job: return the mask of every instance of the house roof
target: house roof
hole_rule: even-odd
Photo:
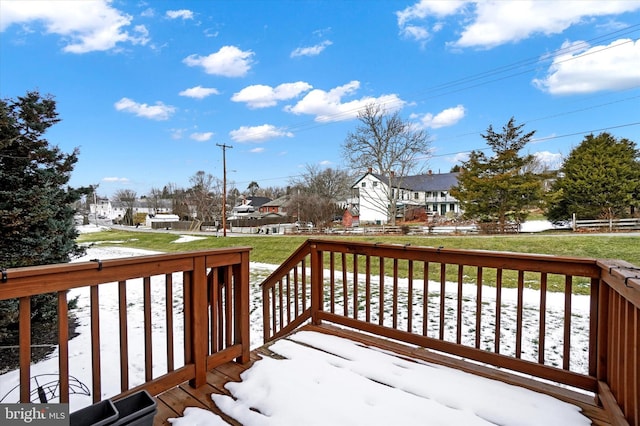
[[[394,178],[394,186],[407,190],[424,192],[443,191],[447,191],[458,184],[458,179],[459,173],[454,172],[452,173],[442,173],[434,174],[432,173],[400,177]],[[367,173],[356,182],[354,186],[368,175],[370,175],[387,185],[389,181],[388,177],[374,173]]]
[[[273,200],[272,200],[261,205],[261,207],[280,207],[285,206],[288,204],[290,197],[286,195]]]
[[[253,207],[257,208],[271,201],[271,199],[267,197],[251,196],[250,196],[246,198],[248,204],[249,202]]]

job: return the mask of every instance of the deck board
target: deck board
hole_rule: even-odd
[[[327,325],[318,326],[306,325],[299,330],[320,332],[334,335],[393,352],[400,358],[426,361],[448,366],[477,375],[502,381],[550,395],[580,407],[584,415],[591,419],[594,425],[602,426],[611,425],[607,414],[602,408],[595,405],[592,397],[533,380],[506,374],[504,372],[443,355],[419,348],[361,333]],[[281,358],[269,350],[267,344],[251,352],[251,361],[244,365],[228,362],[207,373],[207,384],[197,389],[192,388],[188,383],[184,383],[157,396],[158,402],[158,411],[153,425],[171,425],[166,419],[182,415],[186,407],[193,406],[207,409],[222,417],[226,421],[233,425],[241,424],[219,411],[210,397],[212,393],[230,395],[224,387],[228,382],[241,381],[241,374],[262,357]]]

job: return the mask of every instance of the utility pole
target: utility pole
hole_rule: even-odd
[[[222,144],[215,144],[222,148],[223,158],[223,187],[222,210],[222,217],[223,235],[225,238],[227,234],[226,225],[226,187],[227,189],[226,180],[226,148],[234,148],[228,145]]]

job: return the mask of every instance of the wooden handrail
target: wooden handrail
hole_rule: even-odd
[[[16,299],[20,300],[20,402],[30,402],[31,323],[30,314],[30,298],[37,294],[54,293],[58,296],[59,364],[60,402],[69,402],[69,372],[67,292],[72,289],[86,287],[90,289],[92,382],[93,402],[99,401],[103,394],[101,379],[102,374],[120,374],[120,396],[145,388],[154,395],[188,380],[195,387],[205,384],[207,370],[233,359],[245,363],[249,361],[250,346],[249,325],[249,247],[233,248],[147,256],[10,269],[6,271],[6,280],[0,284],[0,300]],[[144,365],[136,367],[145,371],[145,382],[132,388],[128,373],[131,366],[127,355],[130,342],[127,319],[128,311],[134,308],[127,301],[127,290],[135,287],[142,288],[141,308],[144,333]],[[101,311],[99,298],[102,286],[111,283],[117,285],[118,299],[117,307],[120,336],[100,336]],[[101,342],[115,338],[121,349],[108,355],[121,357],[119,371],[104,372]],[[151,290],[157,286],[165,286],[159,293],[165,295],[164,309],[168,313],[156,325],[152,315]],[[154,353],[152,330],[165,327],[166,353]],[[184,330],[176,329],[175,319],[180,319],[174,311],[174,297],[179,290],[183,292],[182,305]],[[175,342],[184,340],[184,366],[175,366]],[[164,374],[154,373],[152,366],[155,358],[163,360],[168,368]],[[216,328],[212,327],[210,318],[216,318]],[[211,276],[221,277],[212,281]]]
[[[306,320],[315,323],[328,322],[379,335],[590,391],[597,395],[607,390],[600,398],[614,419],[624,416],[629,424],[638,426],[640,393],[640,269],[624,262],[568,257],[353,242],[309,239],[263,283],[264,337],[266,342],[291,332]],[[573,295],[577,285],[590,293],[588,330],[573,330]],[[539,290],[537,333],[525,338],[523,331],[525,317],[531,309],[524,305],[524,293],[532,281]],[[509,280],[517,295],[515,306],[515,330],[506,331],[502,326],[502,296]],[[292,312],[289,302],[302,296],[296,273],[309,267],[311,305],[307,310]],[[551,285],[561,291],[552,297],[562,297],[562,314],[559,318],[560,330],[548,323],[550,314],[548,306]],[[557,359],[548,360],[546,336],[553,331],[560,336],[562,348]],[[585,356],[585,371],[575,371],[570,361],[575,356]],[[489,282],[496,286],[495,299],[486,300],[482,287]],[[485,323],[487,309],[496,320],[491,337]],[[463,285],[476,285],[474,300],[463,295]],[[588,332],[588,342],[578,348],[575,339]],[[407,304],[407,318],[399,318],[399,303]],[[399,262],[403,262],[406,276],[400,276]],[[619,404],[619,414],[611,405],[611,400]],[[467,342],[463,341],[463,335],[471,335]]]

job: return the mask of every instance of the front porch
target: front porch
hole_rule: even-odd
[[[436,363],[542,392],[577,405],[596,424],[640,424],[640,373],[638,347],[640,331],[640,280],[633,265],[612,261],[321,240],[309,240],[262,283],[264,342],[272,342],[303,328],[341,336],[395,352],[400,356]],[[30,296],[55,291],[60,314],[58,358],[59,402],[69,402],[70,370],[68,343],[67,291],[87,286],[90,296],[91,324],[91,398],[94,403],[106,398],[118,398],[144,388],[159,400],[155,424],[165,424],[167,418],[178,417],[186,406],[199,406],[217,410],[209,394],[225,392],[224,383],[239,380],[239,374],[260,356],[273,356],[265,347],[250,353],[249,341],[249,247],[4,270],[0,299],[17,299],[20,306],[20,348],[19,397],[22,402],[32,401]],[[100,289],[117,285],[117,336],[101,336]],[[589,293],[587,328],[576,329],[577,316],[573,293],[579,289]],[[132,311],[139,308],[144,328],[143,342],[133,342],[128,336]],[[504,327],[510,314],[503,309],[503,295],[511,285],[514,289],[513,329]],[[103,371],[101,359],[117,356],[120,371]],[[119,376],[119,390],[102,391],[105,376]],[[142,366],[130,354],[129,346],[143,343]],[[535,307],[524,302],[531,286],[537,290]],[[145,371],[142,384],[129,379],[133,369]],[[551,320],[552,303],[562,306],[560,320]],[[151,302],[157,292],[164,294],[159,312]],[[140,302],[132,303],[131,289],[141,291]],[[105,339],[117,345],[118,351],[105,349]],[[162,352],[153,348],[159,338],[165,343]],[[494,284],[490,298],[485,283]]]

